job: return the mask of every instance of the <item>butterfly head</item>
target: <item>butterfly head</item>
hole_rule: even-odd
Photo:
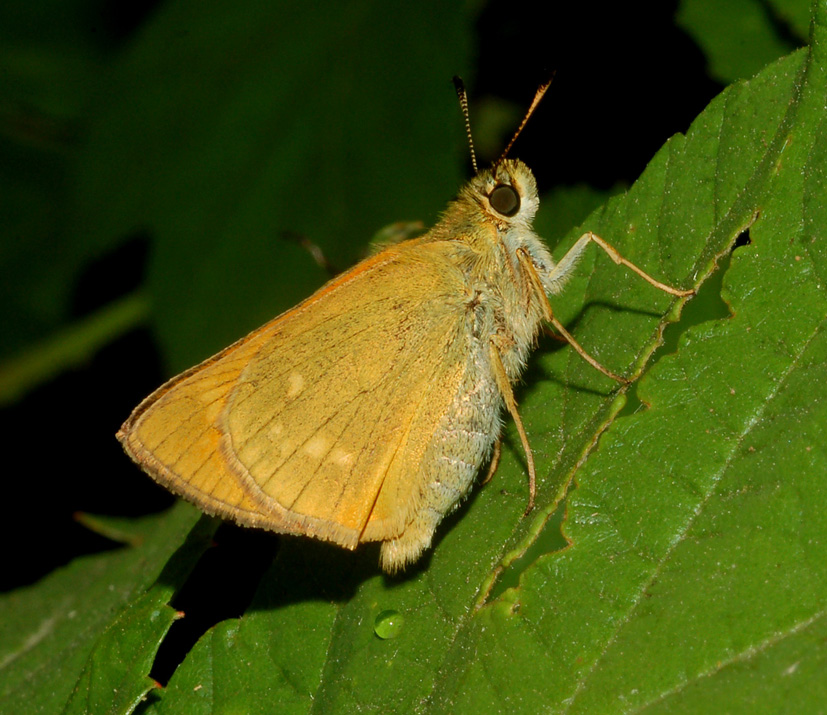
[[[522,161],[515,159],[501,159],[489,169],[482,170],[468,182],[464,193],[480,207],[487,218],[501,227],[530,227],[536,213],[539,203],[536,181],[531,171]]]

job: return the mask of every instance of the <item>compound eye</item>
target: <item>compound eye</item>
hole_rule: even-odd
[[[507,217],[512,217],[520,210],[520,197],[518,193],[512,186],[504,184],[500,184],[493,189],[489,196],[489,201],[492,208],[500,214]]]

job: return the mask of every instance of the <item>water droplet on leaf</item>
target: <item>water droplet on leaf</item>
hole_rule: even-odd
[[[383,640],[396,638],[399,634],[404,624],[404,616],[395,610],[383,610],[376,618],[374,624],[374,631],[377,636]]]

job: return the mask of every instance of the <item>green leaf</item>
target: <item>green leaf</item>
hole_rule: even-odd
[[[700,45],[708,59],[708,72],[715,78],[725,83],[751,76],[763,66],[789,52],[797,45],[802,44],[807,35],[810,7],[808,0],[780,0],[776,2],[763,2],[759,0],[732,0],[722,3],[711,0],[681,0],[675,19]]]
[[[81,558],[49,575],[38,584],[0,597],[0,710],[11,713],[130,712],[154,683],[147,677],[157,648],[176,614],[167,604],[209,542],[211,532],[208,523],[193,530],[188,541],[181,545],[197,516],[193,508],[182,503],[166,514],[133,522],[130,539],[141,544],[97,556]]]

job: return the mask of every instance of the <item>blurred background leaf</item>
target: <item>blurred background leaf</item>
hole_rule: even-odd
[[[725,83],[749,77],[766,64],[802,45],[808,37],[812,5],[805,0],[731,0],[723,4],[712,0],[681,0],[676,15],[676,22],[689,33],[703,50],[708,59],[708,70],[711,76]]]

